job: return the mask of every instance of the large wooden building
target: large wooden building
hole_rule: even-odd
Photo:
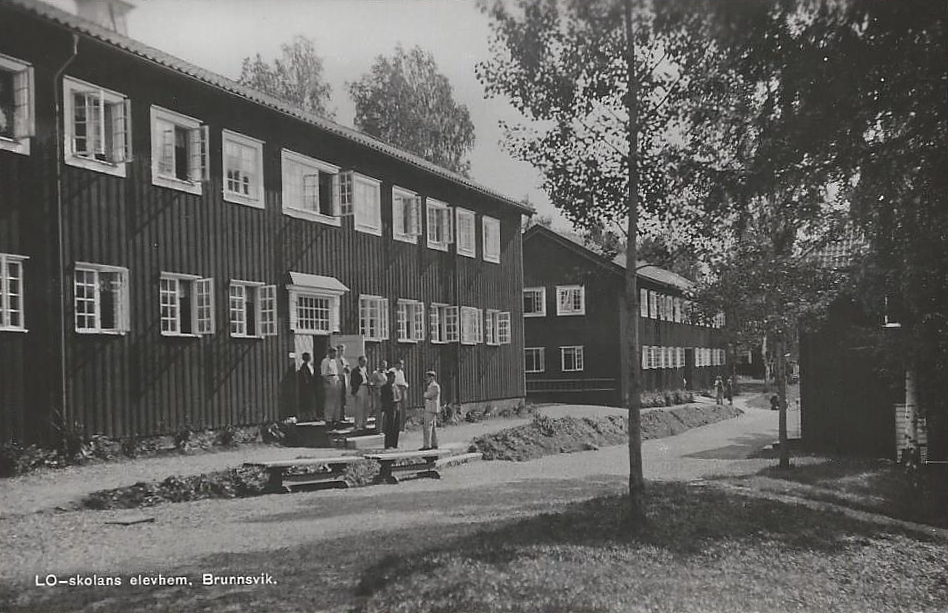
[[[624,289],[625,257],[606,258],[570,238],[536,224],[524,234],[524,309],[525,365],[528,398],[539,400],[613,405],[620,406],[625,395],[620,371],[623,361]],[[638,266],[637,279],[640,295],[639,331],[643,390],[708,389],[718,374],[724,374],[726,360],[721,328],[724,322],[722,316],[706,322],[699,321],[685,295],[692,283],[669,270],[643,264]]]
[[[300,354],[308,350],[319,360],[334,337],[349,339],[348,359],[365,352],[372,367],[383,359],[405,359],[410,386],[409,405],[420,406],[424,370],[438,371],[445,403],[515,403],[524,398],[521,217],[531,209],[456,174],[355,131],[327,121],[83,19],[32,0],[6,0],[0,4],[0,364],[0,437],[41,442],[57,424],[118,437],[173,432],[179,429],[261,423],[297,413],[294,373]]]

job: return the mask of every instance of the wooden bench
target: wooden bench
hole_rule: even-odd
[[[348,484],[342,477],[345,467],[349,464],[362,461],[364,457],[351,455],[345,456],[314,458],[302,458],[286,460],[257,462],[246,462],[244,466],[260,467],[266,469],[269,475],[268,490],[272,492],[289,493],[294,487],[315,486],[330,488],[347,488]],[[286,475],[287,470],[293,467],[306,467],[309,466],[323,466],[328,468],[327,472],[299,475]]]
[[[384,483],[395,484],[399,483],[399,478],[395,476],[393,472],[411,472],[415,478],[431,478],[440,479],[441,475],[437,468],[436,462],[440,457],[454,454],[454,449],[433,449],[422,451],[388,452],[383,453],[367,454],[363,457],[376,461],[380,464],[380,473],[376,479],[376,483]],[[417,461],[396,465],[399,460],[417,460]]]

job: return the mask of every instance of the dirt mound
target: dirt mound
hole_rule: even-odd
[[[532,423],[476,438],[471,446],[471,451],[482,453],[485,460],[502,460],[525,461],[549,455],[595,449],[604,446],[623,444],[628,441],[628,419],[618,415],[576,418],[572,417],[552,418],[537,414]],[[641,431],[643,440],[672,436],[693,428],[735,417],[744,413],[736,407],[705,404],[690,404],[674,408],[646,411],[641,414]]]

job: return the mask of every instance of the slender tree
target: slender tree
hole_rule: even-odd
[[[241,73],[238,80],[241,84],[249,86],[281,99],[309,112],[322,116],[331,118],[334,114],[329,107],[331,96],[331,86],[326,82],[323,72],[323,63],[316,51],[314,41],[303,36],[297,36],[281,46],[282,55],[274,60],[272,65],[267,62],[258,54],[252,57],[245,57],[242,63]]]
[[[475,129],[466,106],[455,101],[451,84],[447,77],[440,72],[433,56],[417,46],[407,51],[399,45],[392,57],[378,56],[370,70],[357,81],[349,85],[349,92],[356,105],[355,126],[366,133],[416,154],[436,164],[465,175],[470,171],[470,162],[466,159],[475,144]]]

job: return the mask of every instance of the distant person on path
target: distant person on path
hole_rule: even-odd
[[[360,356],[356,368],[352,370],[349,379],[349,387],[351,395],[350,400],[347,406],[351,406],[351,412],[355,421],[355,428],[360,430],[365,428],[368,415],[369,401],[369,376],[366,367],[368,359],[364,356]]]
[[[345,408],[347,403],[347,391],[349,387],[349,381],[350,367],[345,355],[346,346],[340,343],[337,348],[338,371],[342,381],[342,388],[340,393],[341,397],[341,401],[340,421],[344,420],[346,416]]]
[[[313,366],[311,362],[311,353],[305,352],[301,355],[302,363],[297,373],[298,412],[298,416],[303,417],[311,416],[315,410],[317,377]]]
[[[393,449],[398,447],[399,431],[399,424],[398,405],[395,399],[395,395],[397,391],[395,384],[395,373],[392,369],[385,373],[386,381],[380,388],[380,394],[381,410],[383,415],[384,431],[385,438],[384,445],[386,449]]]
[[[770,401],[771,406],[771,410],[780,411],[780,401],[779,396],[775,394],[771,396]]]
[[[721,376],[717,376],[714,382],[714,386],[716,397],[716,405],[723,405],[724,401],[724,384]]]
[[[387,382],[388,361],[382,360],[381,365],[372,372],[369,379],[369,407],[370,415],[376,419],[376,432],[384,432],[385,428],[384,419],[384,411],[382,410],[381,395],[381,389]]]
[[[325,392],[324,397],[325,406],[324,408],[325,418],[330,425],[336,427],[342,420],[342,408],[341,404],[344,391],[343,382],[337,357],[337,351],[336,347],[330,347],[327,355],[322,361],[320,371]]]
[[[407,394],[409,386],[404,368],[404,361],[400,359],[396,361],[394,368],[395,372],[395,385],[398,389],[398,393],[396,394],[401,422],[399,425],[400,430],[404,430],[405,424],[404,422],[406,417],[405,403],[407,400]]]
[[[436,428],[438,413],[440,409],[440,386],[437,381],[435,371],[426,371],[426,381],[427,385],[424,395],[423,432],[423,445],[422,450],[438,449]]]
[[[734,376],[732,375],[726,378],[725,387],[726,395],[729,405],[733,406],[734,387]]]

